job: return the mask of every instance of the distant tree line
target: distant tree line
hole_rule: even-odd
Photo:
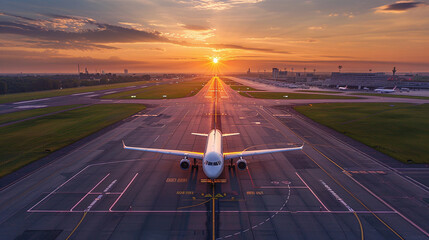
[[[80,74],[80,76],[74,75],[31,76],[0,76],[0,94],[27,92],[48,90],[86,86],[90,86],[110,84],[119,83],[141,81],[147,81],[151,79],[150,75],[118,75],[108,73],[110,74]]]

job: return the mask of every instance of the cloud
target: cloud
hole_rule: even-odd
[[[402,13],[407,11],[407,10],[415,8],[426,5],[426,3],[424,2],[418,1],[414,1],[410,0],[412,1],[396,1],[395,3],[391,4],[385,5],[375,8],[375,12],[386,13]]]
[[[269,53],[273,53],[290,54],[289,52],[285,51],[272,49],[264,48],[247,47],[245,46],[233,44],[209,44],[205,45],[202,46],[205,46],[216,49],[238,49],[243,50],[256,51]]]
[[[0,21],[0,34],[11,34],[25,36],[32,40],[36,46],[44,46],[48,48],[88,49],[116,49],[103,44],[114,43],[151,42],[169,42],[169,39],[162,36],[159,32],[153,31],[152,32],[108,24],[99,23],[90,18],[86,18],[70,16],[55,15],[49,14],[47,19],[33,19],[11,14],[3,13],[2,16],[12,17],[12,20]],[[36,44],[35,39],[41,41]]]
[[[191,5],[192,9],[193,8],[204,10],[218,10],[218,11],[232,8],[237,5],[248,4],[253,4],[265,1],[263,0],[192,0],[190,1],[180,0],[176,2],[178,2],[184,4]]]
[[[104,49],[118,49],[106,44],[123,43],[152,42],[153,43],[167,43],[189,47],[202,47],[211,48],[215,50],[232,49],[287,54],[288,52],[279,50],[264,48],[251,47],[235,44],[200,44],[177,40],[174,35],[153,31],[149,31],[134,29],[137,25],[124,22],[120,23],[129,26],[133,25],[131,28],[109,24],[100,23],[90,18],[72,16],[54,15],[53,14],[45,15],[48,19],[33,19],[16,15],[2,13],[13,20],[0,21],[0,34],[12,34],[27,37],[23,42],[26,44],[31,44],[36,48],[65,49],[77,49],[81,50]],[[199,40],[203,41],[213,36],[215,29],[203,30],[208,27],[196,25],[184,25],[184,27],[192,30],[180,36],[181,38]],[[245,2],[236,0],[235,2]]]
[[[322,26],[311,26],[307,28],[310,30],[322,30],[326,29]]]
[[[180,24],[180,26],[188,30],[198,31],[202,31],[213,30],[209,27],[208,27],[200,25],[192,25],[184,24]]]

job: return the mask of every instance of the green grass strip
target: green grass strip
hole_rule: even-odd
[[[253,88],[248,86],[240,85],[233,85],[229,86],[234,90],[239,91],[264,91],[262,90]]]
[[[53,97],[68,95],[87,92],[104,90],[120,88],[131,86],[136,86],[148,83],[148,81],[139,81],[137,82],[121,83],[105,85],[93,86],[82,87],[72,88],[68,88],[56,90],[41,91],[33,92],[19,93],[0,95],[0,104],[6,103],[23,101],[39,99]]]
[[[22,122],[0,128],[0,177],[12,172],[27,164],[46,156],[50,153],[68,145],[81,139],[127,117],[145,108],[143,105],[135,104],[99,104],[68,111],[48,116]]]
[[[311,93],[324,93],[339,94],[343,92],[333,91],[327,91],[311,90],[298,90],[295,92],[302,92],[306,93],[304,92]]]
[[[13,112],[0,115],[0,124],[17,121],[20,120],[37,116],[52,113],[63,110],[70,109],[81,105],[66,105],[62,106],[48,107],[42,108]]]
[[[248,94],[255,98],[268,99],[359,99],[359,97],[346,96],[340,95],[336,95],[314,94],[295,93],[283,92],[249,92]],[[240,92],[241,96],[249,97],[246,93]]]
[[[344,134],[394,158],[406,163],[429,163],[429,158],[427,144],[429,141],[429,104],[418,105],[403,103],[327,103],[323,104],[317,104],[302,106],[296,106],[295,109],[313,120]]]
[[[402,98],[419,99],[429,99],[429,97],[421,96],[402,95],[390,94],[371,93],[354,93],[350,95],[357,95],[372,96],[387,97],[398,98]]]
[[[174,82],[170,84],[169,83],[160,85],[152,86],[135,90],[128,91],[105,95],[100,98],[107,99],[170,99],[188,97],[193,96],[199,92],[210,79],[206,78],[204,79],[198,79],[190,81],[178,82],[179,83]],[[163,96],[166,95],[166,97]]]

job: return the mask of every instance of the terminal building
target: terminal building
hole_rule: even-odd
[[[372,88],[376,88],[381,86],[388,87],[394,87],[397,83],[396,79],[391,76],[384,73],[345,73],[333,72],[330,79],[327,79],[323,85],[330,87],[348,86],[350,88],[355,88],[360,89],[364,87]]]

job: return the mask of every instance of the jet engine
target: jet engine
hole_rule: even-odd
[[[245,159],[241,158],[237,161],[237,167],[241,170],[242,170],[246,169],[247,165],[247,163]]]
[[[183,158],[180,162],[180,167],[185,170],[189,168],[190,164],[190,162],[187,158]]]

